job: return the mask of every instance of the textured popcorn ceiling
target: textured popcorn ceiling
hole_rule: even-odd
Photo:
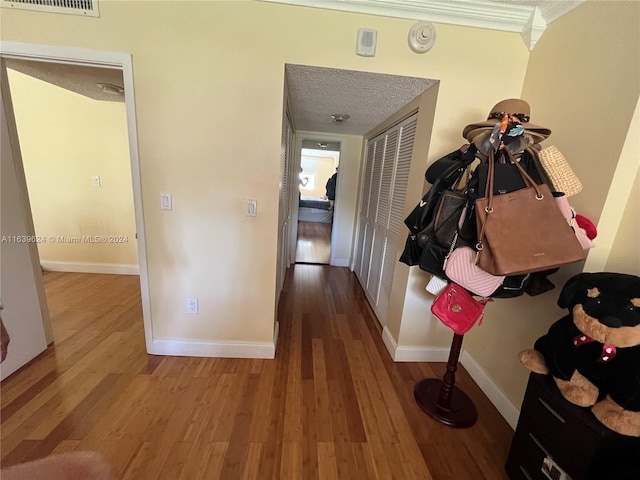
[[[51,63],[18,59],[6,59],[7,68],[14,70],[79,94],[98,100],[124,102],[124,95],[115,95],[105,93],[95,85],[99,82],[123,87],[123,79],[121,70],[114,69],[65,64]]]
[[[296,129],[320,132],[363,135],[395,113],[401,108],[427,89],[436,84],[436,80],[420,78],[298,65],[286,64],[285,71]],[[343,122],[334,122],[330,115],[337,113],[350,115],[349,119]]]

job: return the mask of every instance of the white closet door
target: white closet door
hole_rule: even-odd
[[[381,156],[384,149],[384,137],[371,140],[369,144],[370,148],[366,166],[365,167],[365,182],[363,190],[363,200],[361,212],[361,236],[362,240],[360,280],[365,289],[367,285],[371,266],[371,258],[370,254],[373,242],[374,226],[373,217],[377,207],[377,197],[379,189],[379,179],[376,185],[376,179],[380,176],[376,174],[376,164],[377,158]]]
[[[293,135],[293,129],[288,113],[283,120],[283,126],[281,148],[281,154],[283,158],[283,167],[280,192],[279,207],[279,243],[277,280],[278,298],[283,285],[290,258],[290,243],[289,241],[290,235],[291,200],[290,196],[292,180],[290,171]]]
[[[403,211],[416,126],[417,115],[413,115],[368,142],[362,188],[362,205],[359,218],[358,256],[356,260],[356,273],[381,323],[384,325],[390,299],[393,276],[399,248],[403,223]]]
[[[391,183],[390,204],[388,222],[386,230],[386,239],[384,257],[382,261],[382,274],[380,280],[380,290],[378,296],[378,306],[381,313],[386,317],[390,298],[394,272],[398,260],[399,252],[406,237],[406,230],[403,213],[410,170],[413,146],[416,129],[416,118],[402,126],[399,132],[399,139],[393,179]]]

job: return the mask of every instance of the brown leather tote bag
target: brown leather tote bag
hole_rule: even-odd
[[[510,153],[503,149],[502,154],[507,155],[510,162],[516,165],[527,186],[522,189],[500,195],[494,195],[494,156],[492,151],[488,160],[489,168],[485,197],[477,199],[475,203],[478,236],[477,253],[477,263],[480,268],[494,275],[515,275],[542,271],[585,259],[585,252],[576,237],[574,232],[558,208],[547,185],[537,185]]]

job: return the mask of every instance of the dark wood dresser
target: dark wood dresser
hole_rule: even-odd
[[[505,469],[511,480],[640,480],[640,438],[624,436],[612,431],[603,425],[594,417],[589,408],[575,406],[563,398],[550,376],[531,373]]]

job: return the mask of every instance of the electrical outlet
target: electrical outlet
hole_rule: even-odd
[[[198,298],[187,298],[187,313],[190,314],[198,314],[199,309],[198,306]]]

